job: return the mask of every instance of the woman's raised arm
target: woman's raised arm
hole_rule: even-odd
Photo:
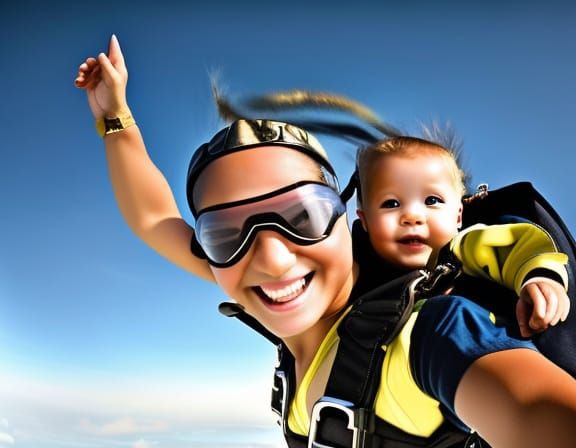
[[[141,134],[137,126],[133,125],[121,131],[105,135],[104,139],[111,180],[116,199],[122,214],[130,228],[147,244],[163,256],[184,269],[206,280],[214,281],[213,277],[206,260],[195,257],[190,250],[190,242],[194,231],[182,218],[169,185],[164,177],[149,157]],[[126,87],[128,74],[118,40],[112,35],[108,55],[100,53],[97,58],[89,58],[81,65],[74,85],[86,91],[91,110],[96,120],[111,119],[132,116],[126,100]]]

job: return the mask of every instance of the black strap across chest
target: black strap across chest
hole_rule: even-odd
[[[384,347],[393,340],[404,325],[412,312],[414,299],[408,288],[422,274],[413,272],[370,291],[353,300],[350,310],[338,327],[339,343],[337,352],[324,395],[315,405],[311,416],[309,438],[292,432],[288,426],[289,406],[293,399],[295,388],[294,359],[284,344],[276,337],[261,327],[259,323],[242,311],[236,304],[221,305],[220,309],[227,315],[236,317],[254,328],[278,346],[279,360],[275,370],[272,398],[272,409],[278,414],[285,438],[290,448],[404,448],[415,447],[442,448],[472,446],[465,443],[468,435],[445,423],[429,439],[410,435],[378,418],[374,415],[374,402],[381,378],[381,369],[385,354]]]

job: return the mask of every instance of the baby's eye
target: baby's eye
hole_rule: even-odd
[[[430,206],[431,205],[435,205],[437,204],[444,203],[444,200],[441,198],[437,196],[428,196],[425,200],[425,204]]]
[[[381,208],[395,208],[400,206],[400,204],[398,200],[394,199],[388,199],[381,204]]]

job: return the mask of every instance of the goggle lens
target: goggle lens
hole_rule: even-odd
[[[259,230],[274,230],[296,244],[303,245],[313,244],[326,238],[330,233],[335,222],[345,211],[345,205],[336,191],[324,184],[308,182],[295,184],[263,196],[233,203],[223,204],[205,209],[198,216],[195,227],[195,236],[211,264],[217,267],[228,267],[238,262],[247,251]]]

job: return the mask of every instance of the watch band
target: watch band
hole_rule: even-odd
[[[125,114],[121,114],[113,118],[109,118],[105,117],[101,118],[96,121],[96,128],[97,132],[100,137],[104,137],[106,135],[114,133],[119,132],[131,126],[136,124],[135,120],[129,112]]]

